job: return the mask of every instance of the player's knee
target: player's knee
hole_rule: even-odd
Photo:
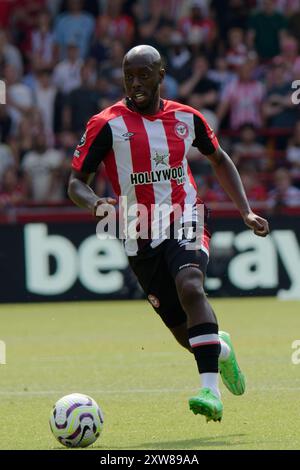
[[[178,292],[181,303],[183,306],[183,308],[187,308],[187,307],[195,302],[199,302],[200,299],[205,297],[205,293],[203,287],[203,276],[200,270],[199,272],[195,273],[195,272],[187,274],[186,276],[181,279],[178,285]]]

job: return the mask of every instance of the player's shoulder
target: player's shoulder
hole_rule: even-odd
[[[198,116],[201,120],[205,121],[205,119],[201,112],[192,107],[182,103],[170,100],[164,100],[165,105],[165,109],[166,111],[177,112],[183,112],[196,116]]]

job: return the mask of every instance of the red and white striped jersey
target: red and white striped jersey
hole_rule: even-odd
[[[150,229],[160,223],[158,218],[162,215],[155,212],[157,208],[164,206],[163,217],[170,216],[175,205],[179,205],[185,217],[185,207],[190,213],[190,207],[195,206],[197,199],[197,188],[189,167],[186,156],[191,146],[196,146],[205,156],[214,153],[218,146],[217,138],[202,115],[194,109],[185,105],[167,100],[161,100],[160,110],[154,115],[143,115],[132,109],[128,100],[120,101],[91,118],[87,125],[86,131],[75,151],[72,166],[74,170],[90,173],[96,172],[101,161],[105,164],[106,171],[116,194],[126,201],[127,226],[134,220],[134,216],[128,215],[128,208],[138,205],[146,206]],[[140,241],[130,238],[125,241],[125,252],[130,256],[136,255],[144,244]],[[155,240],[149,235],[148,244],[153,248],[163,241],[159,237]]]
[[[222,100],[229,103],[230,113],[230,125],[232,129],[238,129],[245,124],[252,124],[256,127],[261,127],[262,123],[261,111],[261,107],[265,92],[263,84],[257,81],[251,80],[247,82],[243,82],[238,79],[234,79],[228,83],[223,91]]]

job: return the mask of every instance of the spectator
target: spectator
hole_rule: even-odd
[[[134,36],[134,23],[132,17],[122,13],[123,0],[115,0],[112,2],[107,2],[106,5],[105,13],[99,16],[97,21],[96,36],[100,38],[103,37],[108,37],[112,41],[116,40],[121,41],[126,49],[130,47],[132,43]]]
[[[259,56],[263,59],[270,59],[279,54],[279,43],[280,37],[287,26],[287,19],[275,9],[274,0],[263,0],[262,9],[252,14],[249,19],[249,28],[248,39],[251,46],[255,45],[255,48]]]
[[[20,178],[16,169],[14,166],[9,166],[6,170],[2,176],[1,180],[0,189],[0,210],[6,210],[12,207],[26,202],[27,198],[27,191],[25,182]]]
[[[87,122],[91,116],[99,112],[99,104],[101,96],[97,90],[93,78],[93,70],[90,64],[85,64],[81,70],[81,86],[72,91],[67,98],[64,113],[64,128],[78,135],[82,135]]]
[[[296,178],[300,179],[300,121],[298,121],[295,126],[293,135],[289,142],[287,149],[287,159],[288,161],[291,165],[291,175]]]
[[[80,72],[83,64],[83,60],[79,56],[79,49],[75,43],[69,43],[67,49],[67,58],[57,64],[54,70],[53,75],[53,83],[61,93],[66,94],[79,87],[81,83],[81,77]]]
[[[14,152],[15,158],[20,164],[25,154],[33,148],[36,136],[44,132],[43,125],[42,117],[40,112],[37,108],[33,107],[30,113],[23,117],[18,126],[16,133],[13,137],[9,142],[10,146]]]
[[[109,53],[111,45],[111,42],[108,36],[103,36],[95,35],[95,36],[91,45],[91,47],[88,56],[101,66],[106,61],[109,59]]]
[[[245,0],[212,0],[211,5],[216,17],[221,38],[226,38],[228,31],[232,28],[241,28],[246,31],[249,13],[249,9]]]
[[[106,107],[111,105],[118,100],[122,98],[119,93],[120,93],[120,89],[113,86],[112,85],[102,74],[100,74],[97,79],[96,85],[96,89],[99,93],[100,94],[100,98],[99,111],[105,108]]]
[[[47,69],[40,69],[37,75],[37,81],[36,86],[34,89],[34,94],[35,104],[41,113],[44,128],[48,138],[47,140],[49,144],[54,142],[53,137],[54,139],[54,110],[55,102],[57,91],[56,87],[52,85],[52,80],[51,70]]]
[[[214,62],[214,68],[208,71],[208,75],[207,73],[208,78],[215,82],[218,86],[219,91],[222,93],[226,86],[235,78],[236,78],[236,73],[228,69],[228,64],[226,60],[223,56],[217,56]]]
[[[75,149],[78,143],[78,134],[68,131],[62,131],[57,137],[57,144],[60,150],[64,156],[62,164],[60,168],[60,177],[62,178],[63,192],[63,198],[68,199],[67,193],[67,189],[69,177],[71,161],[73,157],[74,153],[74,149]]]
[[[188,16],[183,18],[179,22],[179,28],[183,34],[185,39],[189,43],[204,43],[206,44],[211,42],[215,39],[216,33],[216,25],[214,21],[210,18],[204,16],[203,6],[203,2],[200,0],[193,0],[191,3],[190,11]]]
[[[78,135],[69,131],[64,131],[59,134],[57,143],[64,154],[65,158],[64,165],[66,164],[68,168],[67,169],[68,171],[70,167],[71,159],[72,159],[74,154],[74,150],[76,147],[78,143]]]
[[[168,18],[164,12],[163,3],[161,0],[149,0],[149,6],[148,11],[145,12],[140,4],[140,8],[136,9],[138,26],[138,34],[141,39],[141,41],[147,43],[152,40],[155,33],[159,28]]]
[[[167,73],[162,84],[161,91],[161,96],[166,99],[174,100],[177,98],[178,94],[178,84],[174,77],[173,77]]]
[[[226,87],[222,95],[220,104],[217,113],[220,123],[229,111],[230,113],[230,127],[235,130],[239,129],[243,124],[251,124],[256,127],[262,127],[262,117],[261,110],[264,94],[264,88],[262,84],[252,78],[253,70],[253,65],[252,61],[248,60],[238,68],[238,75],[237,79],[230,82]]]
[[[217,83],[212,80],[208,77],[208,64],[207,59],[203,56],[201,56],[196,58],[194,62],[193,69],[191,77],[181,84],[179,90],[179,94],[182,99],[187,99],[191,94],[195,94],[199,95],[199,107],[202,108],[214,109],[217,103],[218,97],[218,87]]]
[[[51,18],[50,13],[46,10],[42,10],[39,14],[37,18],[37,25],[35,29],[31,32],[27,54],[29,61],[33,63],[35,69],[39,69],[52,68],[55,64],[57,60],[57,54],[55,50],[54,34],[51,28]]]
[[[46,7],[46,0],[12,0],[14,4],[12,8],[10,21],[13,33],[16,43],[20,49],[23,55],[25,54],[28,48],[28,41],[30,37],[31,31],[35,28],[37,19],[40,11]]]
[[[8,64],[4,68],[4,78],[6,82],[8,112],[13,122],[14,128],[18,125],[21,120],[23,116],[30,112],[33,105],[33,98],[32,93],[29,87],[22,83],[19,78],[17,69],[13,66]]]
[[[178,83],[181,83],[188,78],[192,70],[192,55],[185,42],[182,35],[179,31],[174,31],[171,36],[170,40],[168,58],[167,70],[170,75],[176,79]]]
[[[103,0],[83,0],[82,7],[82,9],[86,12],[90,13],[95,18],[99,15],[100,11],[100,3],[103,4]],[[68,0],[48,0],[49,2],[50,3],[54,3],[56,1],[61,5],[58,5],[60,13],[65,12],[68,8]]]
[[[23,64],[22,57],[18,49],[8,41],[8,36],[6,31],[0,29],[0,63],[2,66],[6,64],[10,65],[15,68],[18,77],[21,77],[23,73]]]
[[[274,187],[269,193],[268,204],[271,208],[275,210],[279,210],[285,207],[293,207],[300,206],[300,190],[296,187],[292,185],[292,179],[290,174],[288,170],[284,168],[280,168],[275,171],[274,177]]]
[[[81,58],[85,58],[89,50],[92,36],[94,29],[95,21],[92,15],[83,11],[82,8],[82,0],[68,0],[68,12],[58,15],[54,28],[55,40],[60,48],[60,56],[63,60],[67,55],[67,48],[70,43],[77,45],[79,49],[79,54]]]
[[[246,194],[251,205],[254,205],[259,202],[266,202],[268,195],[265,187],[260,183],[258,175],[256,171],[255,166],[249,163],[243,166],[240,170],[240,174],[242,182],[244,186]]]
[[[167,62],[169,57],[171,40],[175,27],[174,21],[163,18],[160,22],[156,31],[154,32],[153,37],[148,39],[147,42],[151,45],[159,50],[164,61]]]
[[[34,140],[34,136],[32,130],[31,124],[31,120],[30,116],[25,116],[21,121],[18,127],[15,135],[10,139],[9,144],[18,162],[21,163],[24,154],[32,149]]]
[[[248,50],[245,44],[244,31],[240,28],[231,28],[228,32],[228,48],[226,52],[226,60],[229,66],[233,69],[243,64],[247,58]]]
[[[91,115],[112,104],[123,96],[121,63],[126,49],[137,43],[149,43],[159,49],[165,61],[167,73],[162,89],[162,96],[170,99],[181,100],[201,111],[213,129],[218,130],[220,121],[238,134],[238,141],[232,146],[229,133],[221,133],[220,138],[245,177],[248,192],[253,200],[263,199],[256,187],[251,185],[259,172],[271,169],[271,155],[276,155],[281,148],[284,158],[274,160],[277,166],[290,166],[292,177],[300,178],[300,129],[297,124],[286,151],[288,133],[300,119],[298,107],[290,103],[291,81],[299,79],[300,67],[298,52],[300,41],[300,23],[299,0],[50,0],[3,0],[0,4],[0,21],[5,27],[0,32],[0,72],[7,83],[7,106],[0,106],[0,192],[1,188],[1,174],[13,165],[18,173],[24,167],[26,179],[30,177],[31,194],[37,202],[49,197],[56,200],[66,197],[65,189],[71,156],[85,124]],[[230,201],[218,186],[210,184],[211,166],[193,150],[188,157],[194,173],[205,177],[201,190],[213,204]],[[256,130],[266,124],[271,128],[279,126],[283,137],[267,137],[266,145],[261,145]],[[263,51],[263,57],[251,51],[251,40],[246,40],[247,24],[252,25],[252,45],[256,41],[257,51]],[[101,170],[96,184],[101,193],[105,185],[105,175]],[[36,184],[38,171],[42,174],[43,185]],[[64,59],[57,63],[60,46]],[[92,25],[95,17],[98,25],[96,34]],[[14,176],[8,170],[8,182],[13,182]],[[283,14],[288,14],[288,32],[285,32],[286,19]],[[249,18],[253,6],[260,8]],[[41,141],[46,138],[49,154]],[[54,175],[57,171],[59,175],[56,187]],[[14,38],[17,47],[11,43],[10,37]],[[54,141],[59,150],[53,149]]]
[[[0,146],[0,180],[1,180],[4,174],[7,169],[15,164],[15,162],[13,154],[10,148],[7,144],[1,143]]]
[[[109,59],[104,63],[102,65],[100,69],[100,73],[105,79],[109,81],[113,89],[117,90],[118,96],[122,94],[123,87],[122,78],[122,63],[125,52],[125,48],[121,41],[114,41],[111,45],[109,56]]]
[[[163,2],[160,0],[154,0],[153,5],[156,9],[160,4],[162,9],[162,13],[164,17],[170,19],[174,19],[177,23],[179,18],[183,16],[184,10],[189,9],[191,0],[184,1],[180,0],[164,0]],[[207,4],[209,0],[199,0],[199,3],[201,3],[206,14],[207,12]],[[147,1],[148,5],[150,3]]]
[[[291,97],[293,90],[290,82],[287,78],[287,72],[284,64],[275,62],[271,67],[269,80],[270,84],[263,107],[263,112],[269,126],[277,128],[293,128],[297,120],[298,111],[296,106],[293,103]]]
[[[280,55],[273,59],[278,63],[282,62],[281,63],[285,65],[288,77],[291,81],[293,78],[293,76],[298,77],[300,72],[300,62],[299,49],[299,45],[295,37],[287,34],[281,38],[280,43]]]
[[[64,185],[63,174],[61,170],[64,160],[63,153],[53,148],[47,148],[45,135],[41,133],[42,134],[37,135],[34,143],[33,150],[25,154],[22,164],[22,168],[29,182],[29,184],[31,199],[36,202],[42,202],[49,201],[53,202],[61,200],[64,198]]]
[[[266,169],[267,164],[266,157],[266,149],[261,143],[257,142],[257,134],[255,128],[252,124],[244,124],[239,130],[239,141],[234,144],[232,150],[232,159],[237,166],[243,166],[245,161],[253,160],[253,166],[257,171]]]

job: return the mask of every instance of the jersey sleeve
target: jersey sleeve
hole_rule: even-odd
[[[88,121],[86,130],[76,148],[73,156],[72,165],[73,169],[87,173],[95,173],[98,167],[112,148],[112,135],[111,128],[108,122],[96,115]]]
[[[205,155],[209,155],[215,152],[219,145],[218,140],[214,132],[207,122],[205,118],[199,113],[194,113],[194,120],[195,138],[191,146],[197,147],[201,153]]]

